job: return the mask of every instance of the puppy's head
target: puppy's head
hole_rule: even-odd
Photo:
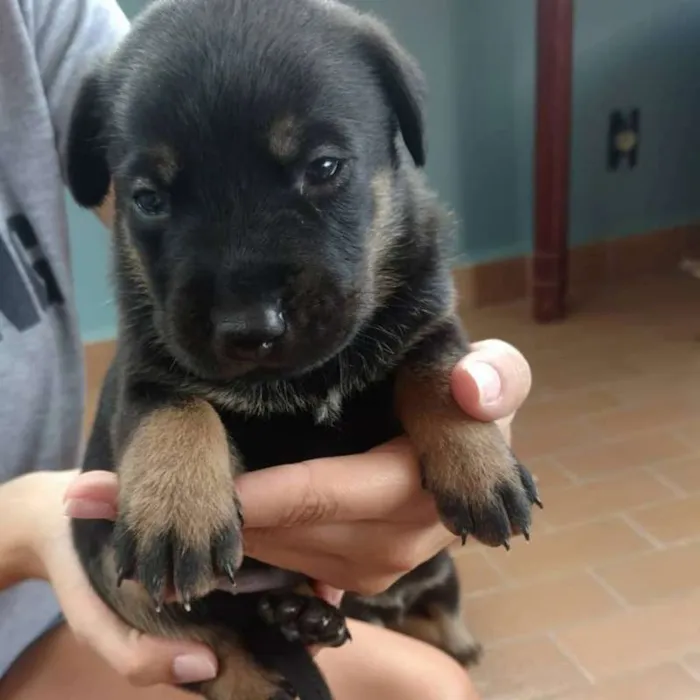
[[[405,184],[407,170],[424,165],[423,80],[417,68],[380,23],[332,0],[160,0],[142,15],[115,54],[85,81],[75,108],[69,140],[69,181],[75,199],[86,208],[99,205],[113,182],[116,196],[115,240],[121,286],[142,295],[139,313],[147,309],[160,340],[177,361],[199,376],[212,379],[297,375],[323,363],[352,341],[396,284],[390,270],[392,252],[404,232],[398,193]]]

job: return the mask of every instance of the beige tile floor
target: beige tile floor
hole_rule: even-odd
[[[457,555],[465,590],[464,613],[472,630],[486,645],[486,657],[473,676],[485,700],[700,700],[700,282],[680,274],[642,280],[623,290],[601,292],[575,310],[566,322],[546,327],[533,324],[523,303],[470,313],[469,326],[474,338],[500,337],[520,347],[532,364],[534,380],[533,394],[515,423],[515,450],[538,477],[546,510],[536,514],[532,543],[517,542],[510,553],[471,544]]]

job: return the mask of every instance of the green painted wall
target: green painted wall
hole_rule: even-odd
[[[574,244],[700,220],[700,131],[694,127],[700,116],[700,88],[695,74],[700,62],[700,3],[696,0],[576,0],[574,114],[571,195],[571,237]],[[523,254],[531,251],[534,108],[535,0],[354,0],[354,4],[384,17],[422,64],[430,85],[428,136],[430,179],[460,221],[460,254],[464,261],[485,261]],[[70,213],[79,309],[86,339],[112,336],[115,318],[107,272],[108,238],[91,216],[70,204]],[[608,114],[612,109],[642,108],[641,160],[635,171],[605,172],[605,146]],[[130,15],[142,5],[142,0],[121,0]]]

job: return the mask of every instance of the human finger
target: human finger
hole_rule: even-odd
[[[453,395],[466,414],[479,420],[492,421],[508,418],[519,409],[527,397],[531,388],[532,378],[530,366],[524,356],[513,346],[501,340],[489,339],[472,344],[470,351],[454,368],[451,378]]]
[[[337,520],[342,521],[383,519],[393,512],[418,498],[428,500],[429,496],[422,491],[418,465],[409,443],[405,440],[397,442],[392,448],[343,457],[319,459],[247,473],[237,478],[237,486],[245,518],[246,528],[282,528]]]
[[[102,519],[115,520],[117,513],[118,485],[117,475],[113,472],[103,471],[92,471],[79,474],[69,485],[64,494],[64,506],[66,515],[72,518],[81,519]]]

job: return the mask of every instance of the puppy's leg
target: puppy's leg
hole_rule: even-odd
[[[467,343],[456,318],[445,322],[417,345],[405,359],[397,375],[395,391],[397,413],[421,460],[425,487],[435,496],[439,513],[446,527],[464,540],[470,535],[491,546],[508,545],[511,533],[529,535],[532,504],[540,502],[532,476],[516,461],[495,423],[478,422],[467,417],[452,397],[449,379],[457,362],[467,351]]]
[[[432,577],[423,581],[411,581],[409,585],[414,589],[420,588],[422,582],[425,586],[399,620],[389,626],[393,629],[437,647],[466,667],[474,665],[480,660],[483,649],[470,632],[461,614],[459,581],[453,560],[446,551],[439,556],[440,578]]]
[[[217,413],[207,402],[197,399],[170,400],[155,404],[130,399],[124,403],[119,415],[127,417],[115,430],[116,443],[123,448],[116,451],[119,480],[119,514],[114,533],[118,579],[134,579],[143,584],[159,607],[169,591],[189,609],[192,600],[208,593],[222,574],[232,579],[242,559],[241,536],[241,518],[233,478],[240,466]]]
[[[260,612],[265,622],[278,626],[288,641],[300,641],[307,646],[316,645],[331,647],[338,647],[344,644],[350,637],[344,614],[337,608],[316,596],[310,586],[302,585],[292,591],[270,594],[261,599]]]
[[[461,615],[459,582],[453,560],[448,551],[444,550],[431,559],[423,563],[397,581],[386,592],[370,597],[362,597],[348,592],[344,597],[341,608],[348,617],[388,628],[427,643],[440,649],[465,666],[476,664],[481,654],[481,647],[469,631]]]

